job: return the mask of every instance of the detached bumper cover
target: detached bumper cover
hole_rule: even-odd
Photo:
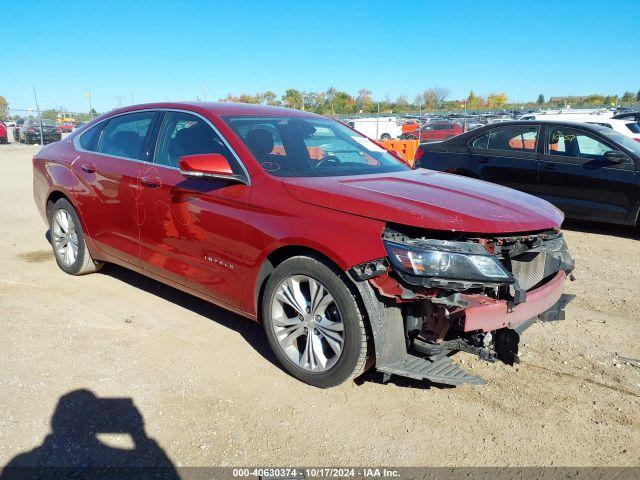
[[[490,298],[465,295],[464,298],[469,302],[469,306],[465,308],[464,331],[480,331],[487,332],[505,328],[514,328],[523,323],[538,316],[551,308],[560,300],[566,276],[565,271],[561,270],[548,282],[536,289],[527,292],[526,301],[513,307],[505,300],[495,300]]]

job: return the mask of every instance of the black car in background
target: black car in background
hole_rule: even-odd
[[[21,128],[24,123],[25,119],[18,119],[16,122],[15,126],[13,127],[13,131],[12,135],[15,142],[19,142],[20,140],[19,133]]]
[[[45,144],[61,140],[61,133],[53,120],[47,119],[27,118],[19,131],[19,142],[30,144],[33,143],[40,143],[42,138]],[[42,137],[39,129],[42,128]]]
[[[625,112],[617,114],[610,118],[614,119],[627,120],[638,122],[640,122],[640,111],[627,111],[629,112]]]
[[[420,145],[416,154],[415,168],[427,168],[481,179],[513,188],[544,198],[562,210],[567,217],[622,224],[637,225],[640,206],[640,143],[622,135],[609,128],[591,124],[553,121],[513,121],[485,126],[443,142]]]

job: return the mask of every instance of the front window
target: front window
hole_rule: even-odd
[[[321,118],[226,116],[224,120],[245,144],[263,168],[272,175],[283,177],[309,177],[355,175],[404,171],[410,168],[377,144],[338,122]]]
[[[608,151],[615,150],[614,148],[581,131],[563,127],[554,127],[549,129],[549,155],[554,155],[588,159],[589,160],[604,160],[604,154]],[[614,132],[613,130],[603,127],[600,133]],[[616,137],[624,137],[617,133],[614,135],[609,135],[611,138]]]
[[[178,169],[180,157],[198,154],[221,154],[228,160],[235,174],[242,174],[241,169],[220,137],[208,126],[207,122],[200,117],[183,112],[175,112],[171,111],[165,113],[159,132],[155,152],[155,163],[161,165]]]

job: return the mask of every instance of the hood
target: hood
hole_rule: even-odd
[[[355,215],[426,229],[498,234],[542,230],[560,226],[564,218],[562,212],[545,200],[505,187],[465,177],[422,169],[395,173],[341,177],[304,177],[284,179],[284,185],[295,198],[303,202]]]

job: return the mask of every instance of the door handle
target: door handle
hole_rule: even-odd
[[[94,164],[88,163],[87,164],[83,164],[81,167],[82,170],[87,173],[95,173],[97,170],[96,166]]]
[[[140,179],[142,185],[148,188],[157,188],[161,186],[161,182],[160,182],[159,178],[155,177],[145,176]]]

